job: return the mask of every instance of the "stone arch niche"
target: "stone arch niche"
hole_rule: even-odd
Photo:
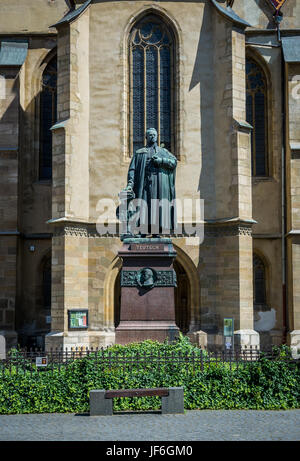
[[[177,281],[177,286],[175,289],[175,320],[178,327],[183,334],[187,334],[189,330],[190,325],[191,311],[191,290],[190,281],[186,272],[184,268],[179,261],[175,259],[174,264],[174,269],[176,273]]]
[[[187,254],[180,248],[175,245],[177,256],[174,262],[174,267],[177,278],[177,288],[175,288],[175,307],[176,323],[182,333],[185,334],[189,332],[200,330],[200,290],[199,279],[196,267]],[[119,257],[116,257],[111,264],[106,277],[104,287],[104,322],[106,327],[113,329],[119,324],[120,316],[120,274],[122,263]]]

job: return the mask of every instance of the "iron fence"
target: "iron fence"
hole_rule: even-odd
[[[89,348],[80,348],[43,350],[37,348],[12,350],[7,355],[6,359],[0,361],[0,377],[7,373],[11,375],[14,373],[32,374],[37,373],[43,370],[60,371],[65,368],[76,360],[86,358],[89,360],[89,364],[96,369],[109,370],[118,368],[127,373],[136,369],[157,369],[165,367],[171,370],[177,367],[180,367],[188,372],[203,371],[213,366],[215,366],[227,364],[230,370],[239,368],[252,361],[257,361],[266,358],[270,360],[289,362],[300,362],[292,358],[287,349],[284,353],[282,350],[262,351],[255,347],[244,349],[209,351],[205,349],[200,349],[191,353],[173,352],[150,352],[126,354],[120,351],[115,351],[111,352],[105,348],[87,349]]]

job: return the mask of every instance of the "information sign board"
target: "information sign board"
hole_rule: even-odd
[[[46,367],[48,364],[48,358],[46,357],[36,357],[36,366],[39,367]]]
[[[88,328],[88,311],[86,310],[70,310],[68,311],[69,329],[83,329]]]

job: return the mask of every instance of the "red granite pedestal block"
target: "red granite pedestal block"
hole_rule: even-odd
[[[179,330],[175,322],[175,307],[174,288],[176,284],[176,275],[172,265],[176,254],[170,239],[151,238],[153,239],[125,239],[119,254],[123,262],[121,277],[121,295],[120,322],[116,329],[116,343],[123,344],[142,341],[148,339],[163,341],[167,338],[173,340],[178,334]]]

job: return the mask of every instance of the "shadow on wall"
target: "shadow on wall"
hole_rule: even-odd
[[[200,141],[201,151],[199,151],[199,161],[201,158],[201,172],[198,185],[198,190],[202,199],[204,199],[205,217],[208,211],[210,215],[215,215],[216,211],[215,170],[215,145],[213,124],[214,116],[214,101],[213,97],[214,93],[213,50],[212,43],[212,6],[207,2],[204,6],[203,20],[191,79],[189,89],[190,92],[198,85],[200,85],[200,118],[201,122]]]
[[[18,127],[16,127],[16,119],[19,109],[19,90],[20,82],[18,72],[17,70],[5,69],[1,72],[1,85],[0,100],[6,99],[8,91],[6,87],[7,86],[6,82],[14,78],[14,82],[12,87],[9,91],[11,103],[6,107],[5,111],[1,117],[0,121],[2,129],[1,130],[0,146],[1,150],[9,149],[13,148],[18,149]],[[6,174],[1,175],[2,179],[6,177]],[[19,117],[22,115],[20,113]],[[5,106],[5,102],[3,105]]]
[[[0,101],[1,107],[0,134],[0,176],[1,180],[0,185],[0,231],[4,233],[0,238],[0,251],[1,257],[0,268],[1,272],[0,279],[0,330],[15,331],[16,281],[17,259],[17,232],[18,217],[17,213],[18,199],[18,128],[19,106],[19,98],[18,93],[19,83],[18,68],[13,69],[9,68],[1,67],[1,97]],[[15,339],[15,335],[11,338],[7,335],[7,347],[14,345]]]
[[[259,10],[263,12],[267,18],[269,22],[268,22],[267,26],[261,24],[264,28],[269,29],[275,29],[275,25],[273,17],[273,13],[271,9],[271,6],[268,5],[269,1],[267,2],[264,0],[255,0],[255,2],[257,5]],[[251,25],[251,19],[249,22],[250,22]]]
[[[19,68],[13,69],[9,67],[3,69],[3,73],[6,79],[6,92],[5,110],[0,120],[1,137],[0,142],[0,173],[1,179],[0,202],[0,231],[17,230],[23,232],[43,232],[45,228],[45,221],[51,217],[51,183],[47,187],[38,185],[38,150],[37,146],[39,111],[38,113],[39,92],[28,103],[25,110],[20,102],[20,87]],[[43,272],[39,270],[42,263],[45,250],[45,246],[51,247],[51,238],[43,240],[43,244],[37,246],[38,250],[34,255],[28,252],[29,241],[35,243],[35,240],[27,240],[26,235],[22,234],[14,247],[5,248],[9,259],[4,263],[11,273],[16,269],[16,275],[8,275],[0,280],[0,298],[8,300],[7,309],[3,309],[0,328],[16,330],[19,335],[18,341],[22,341],[22,333],[26,333],[23,338],[31,337],[34,342],[38,334],[41,341],[45,332],[49,331],[49,327],[46,323],[46,316],[50,314],[50,309],[44,299],[46,295],[43,291],[47,281],[43,285]],[[43,345],[32,342],[27,346],[38,346]],[[7,321],[9,312],[11,319],[11,324]],[[12,261],[13,254],[16,259]]]
[[[201,122],[200,139],[201,152],[199,150],[199,161],[201,161],[201,171],[198,184],[198,190],[200,198],[204,200],[204,219],[216,217],[216,197],[215,144],[214,119],[214,94],[215,78],[219,77],[214,75],[214,62],[213,27],[212,19],[213,15],[212,6],[208,1],[204,6],[203,20],[191,79],[189,89],[190,92],[198,85],[200,85],[200,118]],[[204,244],[199,249],[199,263],[197,269],[199,276],[201,291],[201,301],[200,305],[201,313],[201,323],[207,332],[217,333],[218,327],[218,317],[215,310],[216,308],[210,300],[210,307],[205,305],[205,299],[209,298],[212,300],[214,297],[216,280],[214,274],[210,274],[205,270],[204,251],[208,251],[210,260],[215,260],[215,248],[213,245],[207,248],[207,239]]]

